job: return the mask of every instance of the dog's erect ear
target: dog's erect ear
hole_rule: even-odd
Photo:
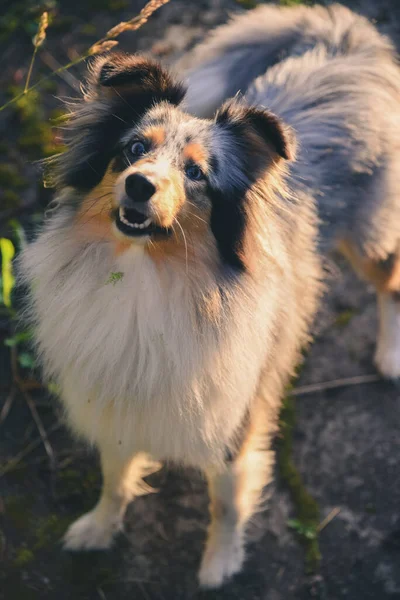
[[[293,130],[285,125],[278,117],[271,112],[265,109],[254,107],[250,107],[235,100],[226,102],[217,113],[215,119],[217,124],[227,127],[240,136],[251,140],[251,136],[255,134],[266,143],[268,148],[279,157],[288,160],[294,160],[296,149],[296,142]]]
[[[121,53],[113,53],[113,54],[96,59],[90,68],[91,74],[89,81],[90,87],[88,100],[94,87],[99,97],[108,97],[108,98],[140,95],[145,97],[150,102],[163,100],[177,106],[182,101],[186,91],[183,85],[173,79],[171,75],[156,62],[139,55],[132,55]]]
[[[53,158],[50,163],[53,168],[53,179],[57,187],[71,186],[81,191],[88,191],[100,183],[115,153],[119,141],[126,131],[133,127],[148,109],[158,102],[166,102],[176,106],[182,101],[186,89],[157,63],[141,56],[115,53],[96,58],[89,68],[90,73],[84,92],[84,100],[72,106],[71,115],[65,128],[66,152]]]

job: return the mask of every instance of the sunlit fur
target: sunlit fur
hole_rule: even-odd
[[[263,6],[234,19],[227,25],[219,28],[184,61],[192,68],[188,74],[189,89],[185,102],[190,111],[200,115],[209,115],[228,97],[240,91],[249,105],[267,106],[295,130],[298,141],[298,158],[291,171],[292,188],[305,190],[316,198],[321,224],[320,247],[323,252],[336,248],[348,258],[358,274],[374,285],[386,299],[381,305],[394,307],[386,313],[380,309],[382,320],[391,322],[389,328],[399,329],[400,314],[400,74],[394,46],[389,39],[382,35],[364,18],[339,5],[326,8],[320,6],[288,8]],[[389,329],[382,322],[377,347],[376,362],[382,373],[390,377],[400,377],[400,342],[393,348],[393,339],[400,339],[400,332],[390,339],[383,333]]]
[[[75,430],[91,441],[112,447],[127,456],[139,450],[151,453],[154,457],[202,467],[223,465],[227,451],[234,451],[236,436],[260,384],[261,371],[268,368],[272,400],[278,404],[279,392],[294,366],[300,346],[307,340],[307,326],[315,308],[319,274],[318,261],[313,255],[314,223],[311,204],[290,197],[279,177],[284,175],[283,166],[271,164],[271,150],[265,150],[266,170],[246,192],[247,225],[240,255],[245,269],[238,271],[221,261],[210,226],[210,201],[202,183],[185,182],[173,159],[187,151],[185,140],[189,134],[201,141],[205,138],[218,155],[220,176],[208,174],[216,186],[229,191],[232,179],[242,177],[239,167],[235,173],[235,146],[221,126],[189,117],[168,106],[151,108],[136,128],[132,138],[145,134],[154,121],[162,121],[166,134],[166,143],[117,174],[109,167],[102,181],[71,208],[61,193],[59,209],[46,224],[38,240],[23,254],[23,270],[34,283],[32,295],[39,349],[47,376],[60,382],[68,415]],[[133,240],[117,231],[109,210],[120,201],[123,180],[134,170],[150,176],[160,189],[151,201],[158,223],[174,227],[171,237]],[[116,284],[107,283],[112,273],[124,274]],[[314,282],[305,293],[302,281]]]
[[[73,107],[67,134],[68,152],[55,160],[56,205],[35,242],[24,251],[20,266],[21,278],[32,286],[29,314],[36,327],[36,343],[46,376],[58,382],[71,430],[100,448],[104,482],[99,505],[72,525],[64,538],[67,549],[107,548],[121,525],[127,503],[143,490],[140,478],[154,468],[153,459],[198,467],[206,473],[210,488],[212,521],[198,578],[203,586],[217,586],[240,569],[244,559],[244,528],[261,501],[264,486],[271,480],[273,459],[270,443],[276,430],[281,397],[306,342],[322,288],[315,201],[332,192],[334,170],[360,168],[365,177],[373,171],[368,151],[372,140],[357,132],[361,150],[355,157],[340,127],[337,138],[333,133],[349,107],[357,106],[367,123],[370,103],[330,95],[329,65],[323,64],[329,83],[316,89],[327,101],[305,109],[299,100],[313,89],[297,72],[313,73],[323,52],[307,63],[314,44],[323,43],[325,32],[336,31],[329,52],[347,59],[347,46],[333,19],[317,10],[315,21],[326,20],[325,28],[315,27],[315,36],[303,50],[305,66],[300,56],[272,67],[261,80],[255,81],[251,98],[258,108],[237,100],[229,101],[211,119],[198,119],[179,109],[185,90],[157,65],[141,57],[115,54],[95,60],[84,101]],[[132,238],[117,228],[117,209],[127,201],[126,178],[139,172],[155,189],[144,209],[157,227],[154,234]],[[221,55],[217,51],[212,72],[237,43],[250,43],[254,24],[261,12],[221,31],[231,42]],[[353,182],[350,178],[340,182],[344,206],[339,218],[337,203],[329,228],[330,239],[339,239],[343,224],[350,225],[347,201]],[[293,105],[285,114],[300,138],[299,161],[294,163],[296,147],[294,131],[261,105],[268,105],[264,90],[271,90],[274,111]],[[189,78],[200,97],[209,87],[207,63]],[[280,9],[274,8],[274,17],[264,23],[266,40],[269,23],[277,23],[276,43],[279,50],[279,22],[284,27]],[[205,178],[189,180],[187,167],[194,164],[201,168]],[[147,150],[138,157],[129,152],[138,139]],[[249,62],[249,73],[262,74],[262,67]],[[382,56],[395,69],[386,43]],[[269,60],[266,41],[264,70],[279,57]],[[215,109],[222,98],[217,95],[206,107]],[[188,106],[195,111],[193,92],[189,90]],[[368,209],[364,207],[364,231],[368,232]],[[392,253],[390,235],[382,246]],[[380,202],[386,200],[375,180]],[[380,39],[372,28],[371,42]]]
[[[187,78],[189,90],[185,100],[186,108],[194,114],[207,117],[227,98],[240,92],[248,106],[267,106],[294,129],[298,142],[298,156],[291,169],[289,181],[294,194],[305,193],[315,198],[320,220],[319,248],[322,254],[334,249],[339,250],[350,262],[357,273],[374,286],[378,294],[379,324],[375,361],[380,373],[389,378],[400,378],[400,74],[394,46],[366,20],[341,6],[281,8],[269,5],[260,7],[233,19],[228,25],[218,28],[208,39],[181,62],[181,67],[189,67]],[[203,582],[215,583],[222,573],[232,573],[232,563],[241,561],[229,550],[238,522],[230,517],[238,503],[233,492],[236,480],[238,491],[245,489],[233,470],[220,490],[221,479],[215,477],[210,489],[219,489],[219,497],[212,496],[213,517],[207,550],[200,575]],[[225,517],[214,513],[222,500],[225,505]]]

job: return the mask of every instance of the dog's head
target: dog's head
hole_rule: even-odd
[[[186,258],[203,244],[214,245],[222,262],[236,269],[243,269],[242,246],[246,223],[248,192],[260,179],[279,168],[282,159],[291,159],[293,152],[292,135],[276,117],[266,110],[247,107],[237,101],[230,101],[220,109],[213,120],[196,119],[179,108],[185,93],[184,87],[156,63],[142,57],[117,53],[96,59],[93,65],[85,98],[72,115],[67,130],[67,151],[56,159],[55,178],[57,187],[74,187],[76,199],[75,220],[83,234],[92,239],[113,239],[121,252],[132,244],[143,244],[150,254],[179,254],[179,249],[185,245]]]

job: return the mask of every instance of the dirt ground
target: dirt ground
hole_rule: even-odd
[[[194,599],[237,600],[389,600],[400,599],[400,387],[378,379],[372,383],[325,389],[299,395],[296,402],[297,418],[294,440],[294,459],[308,489],[320,505],[321,519],[334,516],[320,533],[321,565],[317,574],[305,574],[304,551],[287,522],[296,515],[286,487],[277,472],[268,509],[256,516],[249,532],[248,558],[242,573],[219,591],[203,592],[198,589],[196,575],[208,520],[206,487],[198,473],[165,469],[153,476],[151,482],[160,492],[136,500],[129,509],[125,531],[111,552],[69,555],[61,550],[59,540],[70,521],[94,504],[101,483],[95,454],[71,440],[63,425],[54,430],[61,417],[56,402],[40,392],[33,394],[37,409],[49,434],[58,464],[53,471],[41,444],[29,450],[39,437],[25,400],[18,396],[0,430],[0,598],[6,600],[122,600],[189,600]],[[297,386],[377,373],[372,363],[376,326],[374,292],[356,279],[342,261],[331,261],[330,289],[316,324],[316,337]],[[121,41],[123,49],[149,51],[170,63],[203,36],[207,29],[227,19],[227,10],[240,10],[233,0],[186,1],[172,0],[137,34],[124,34]],[[48,51],[62,64],[68,61],[65,48],[83,49],[110,26],[131,17],[144,2],[132,2],[122,10],[78,8],[61,1],[61,14],[75,14],[75,25],[62,34],[49,35]],[[400,0],[356,0],[346,3],[375,21],[381,30],[391,35],[400,49]],[[31,51],[28,37],[21,32],[3,49],[4,67],[0,81],[14,78],[18,64],[26,68]],[[0,344],[0,408],[7,401],[11,380],[10,351]],[[55,96],[70,95],[74,80],[59,79]],[[0,130],[9,140],[16,136],[11,118],[4,118]],[[30,184],[26,196],[35,188],[36,170],[24,164]],[[83,41],[79,32],[87,22],[96,26]],[[7,323],[0,320],[0,336],[7,336]],[[8,462],[22,452],[27,454],[13,466]],[[48,110],[59,103],[49,94]],[[4,465],[11,467],[4,475]]]

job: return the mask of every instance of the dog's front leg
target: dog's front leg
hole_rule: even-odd
[[[105,549],[111,546],[115,534],[123,529],[123,520],[128,504],[137,496],[154,491],[142,478],[159,469],[161,465],[152,460],[150,456],[143,452],[139,453],[128,459],[104,448],[100,452],[103,477],[103,487],[99,501],[93,510],[85,514],[73,523],[66,532],[64,539],[64,548],[68,550],[86,550]]]
[[[206,472],[209,486],[211,520],[205,549],[199,573],[200,586],[211,588],[220,586],[227,579],[241,570],[245,556],[245,530],[249,520],[260,506],[264,488],[271,481],[274,455],[270,448],[271,438],[276,428],[275,421],[268,412],[267,407],[261,400],[256,403],[242,447],[234,460],[226,464],[223,470],[210,469]]]

